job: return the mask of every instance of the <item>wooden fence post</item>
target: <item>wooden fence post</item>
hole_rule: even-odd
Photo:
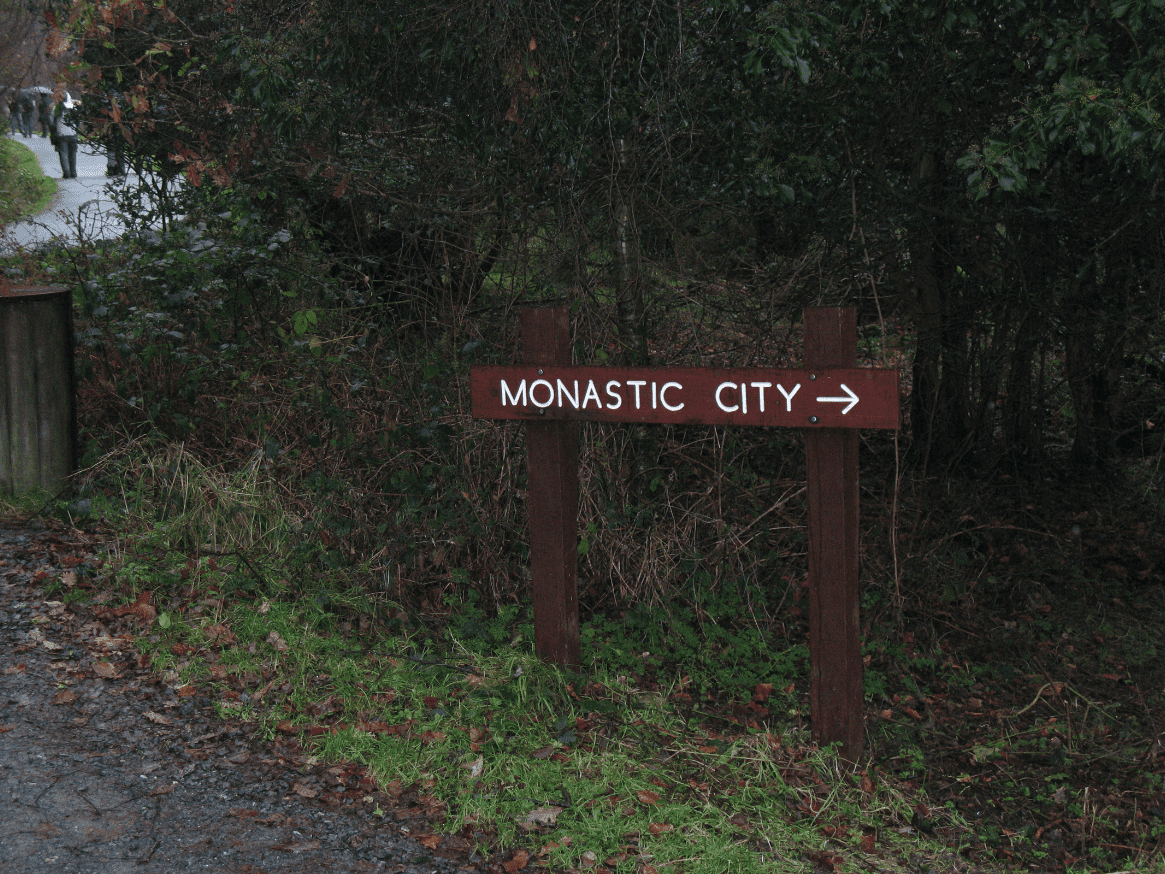
[[[855,762],[864,749],[862,670],[860,640],[858,584],[858,537],[859,515],[858,465],[858,431],[851,429],[806,429],[809,552],[808,573],[810,609],[811,722],[814,740],[822,745],[840,742],[842,757]],[[817,307],[805,311],[804,365],[807,370],[854,367],[856,362],[856,310],[851,307]]]
[[[1,288],[0,293],[0,493],[15,495],[38,489],[51,493],[60,492],[74,468],[76,456],[75,390],[73,360],[74,345],[71,295],[68,289],[52,287]]]
[[[580,663],[580,635],[577,596],[578,549],[577,544],[579,473],[578,450],[579,428],[577,421],[545,421],[527,422],[528,468],[528,505],[536,653],[542,660],[576,668]],[[524,365],[568,365],[572,362],[568,306],[525,306],[520,313]]]

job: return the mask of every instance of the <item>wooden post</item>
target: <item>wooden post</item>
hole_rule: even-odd
[[[842,757],[855,762],[864,749],[862,672],[858,596],[858,535],[859,513],[858,468],[858,434],[855,429],[806,429],[809,552],[808,573],[810,608],[811,723],[814,740],[822,745],[840,742]],[[856,312],[853,307],[837,308],[808,308],[805,313],[804,362],[805,369],[854,367],[856,360]]]
[[[0,493],[15,495],[34,490],[58,493],[75,467],[76,450],[75,392],[73,364],[73,332],[71,296],[67,289],[51,287],[0,288]]]
[[[577,524],[579,477],[577,421],[530,421],[527,425],[528,463],[528,505],[536,653],[542,660],[576,668],[580,663],[580,639],[577,594]],[[566,306],[528,306],[520,313],[524,365],[569,365],[571,361],[569,310]]]

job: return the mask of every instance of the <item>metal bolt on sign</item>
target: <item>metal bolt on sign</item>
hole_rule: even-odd
[[[898,430],[900,417],[897,370],[856,368],[856,310],[851,307],[816,307],[805,310],[804,369],[686,367],[572,366],[567,306],[526,306],[519,315],[525,356],[522,364],[473,366],[470,373],[472,414],[477,418],[526,421],[529,459],[529,522],[536,651],[543,660],[566,666],[580,665],[577,593],[578,429],[579,421],[789,427],[804,430],[807,459],[810,621],[811,719],[814,739],[821,745],[840,743],[842,755],[853,762],[863,752],[862,673],[858,608],[858,429],[865,428]]]

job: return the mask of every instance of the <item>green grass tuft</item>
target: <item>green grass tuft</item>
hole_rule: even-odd
[[[37,214],[47,208],[57,190],[57,181],[43,174],[36,156],[24,145],[7,137],[0,137],[0,226]]]

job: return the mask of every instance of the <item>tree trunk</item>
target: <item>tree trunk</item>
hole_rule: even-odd
[[[1124,321],[1124,308],[1121,300],[1124,272],[1109,265],[1108,280],[1099,287],[1094,275],[1084,280],[1066,302],[1065,366],[1076,422],[1070,459],[1075,466],[1087,469],[1103,469],[1115,455],[1115,433],[1113,415]]]
[[[949,298],[951,275],[947,250],[950,235],[949,220],[930,214],[919,222],[910,247],[916,295],[915,322],[917,343],[913,366],[913,389],[911,405],[913,437],[928,459],[944,462],[952,461],[967,434],[966,344],[965,329],[960,320],[952,318]],[[915,170],[915,182],[922,202],[936,201],[940,195],[939,154],[928,150],[921,157]]]
[[[15,495],[37,490],[55,494],[62,490],[76,463],[75,391],[73,365],[73,334],[71,296],[66,288],[32,287],[19,289],[0,289],[0,493]]]
[[[629,192],[629,181],[619,178],[627,172],[625,142],[621,138],[617,143],[613,212],[614,233],[613,261],[618,327],[626,364],[640,366],[649,364],[648,356],[645,305],[640,280],[638,238]]]

